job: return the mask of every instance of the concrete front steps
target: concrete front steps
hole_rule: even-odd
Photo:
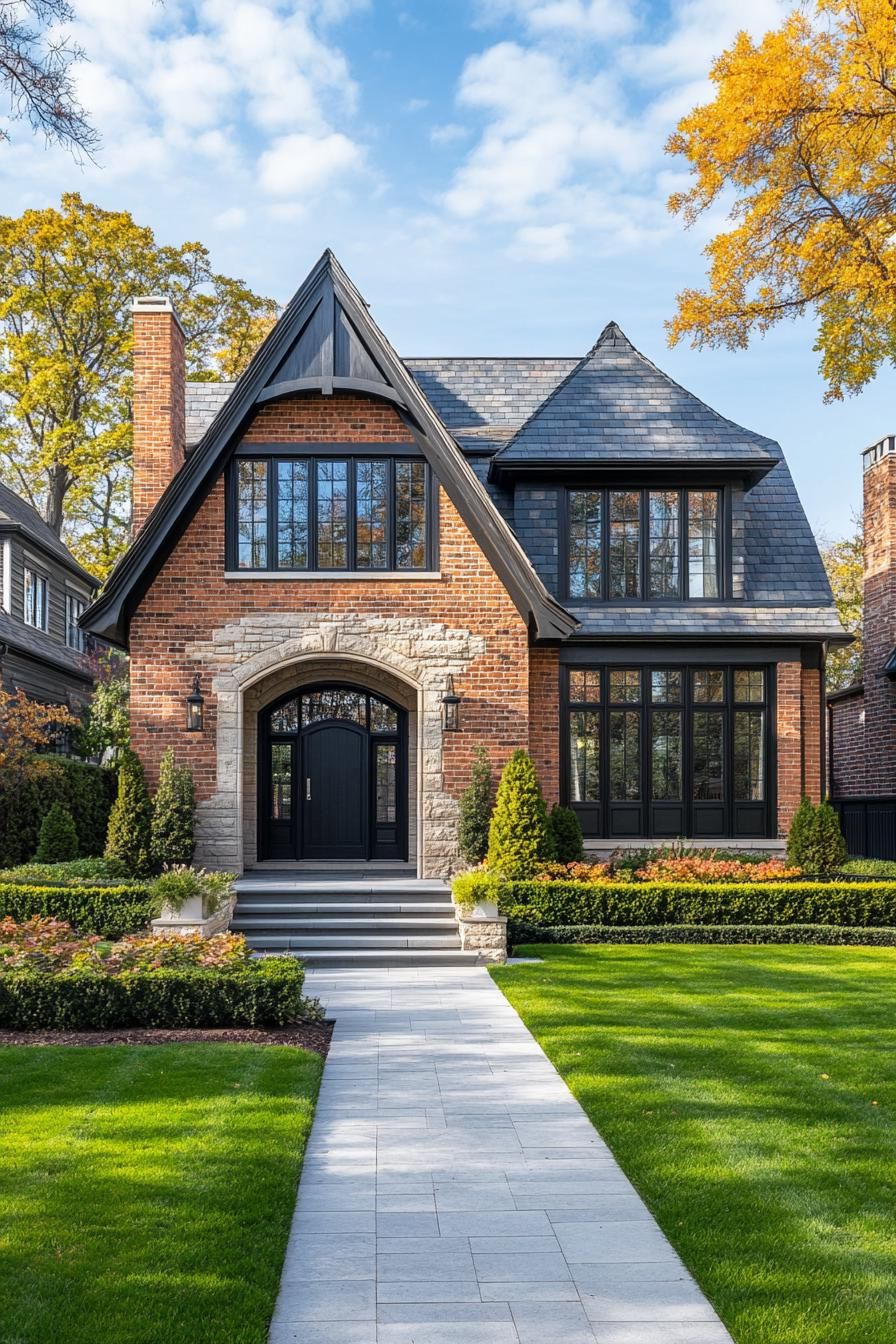
[[[236,882],[237,902],[230,928],[245,935],[254,951],[295,953],[310,965],[337,967],[477,965],[478,953],[462,951],[451,894],[445,883],[393,875],[388,870],[363,872],[354,869],[339,873],[328,870],[317,872],[250,870]]]

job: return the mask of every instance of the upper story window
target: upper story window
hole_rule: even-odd
[[[273,457],[269,458],[239,458],[233,463],[229,501],[228,568],[242,570],[322,571],[399,571],[431,569],[434,563],[432,530],[431,480],[427,463],[418,457],[298,458]]]
[[[46,631],[48,627],[48,582],[45,576],[26,566],[24,570],[24,622],[40,630]]]
[[[85,647],[85,635],[78,623],[80,617],[86,609],[86,601],[78,595],[68,592],[66,596],[66,642],[69,647],[83,652]]]
[[[571,489],[568,493],[568,595],[570,599],[595,600],[717,599],[721,594],[721,495],[719,490],[645,489]]]

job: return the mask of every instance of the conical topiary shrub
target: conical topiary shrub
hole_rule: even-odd
[[[119,772],[118,793],[110,814],[105,854],[107,858],[122,861],[130,875],[146,876],[151,871],[151,823],[152,811],[142,763],[134,751],[123,751]]]
[[[815,823],[815,810],[809,798],[804,796],[792,819],[788,833],[787,846],[787,856],[789,864],[800,867],[804,872],[810,872],[813,859]]]
[[[481,744],[475,748],[470,784],[461,796],[459,807],[458,842],[462,857],[471,865],[480,864],[486,856],[489,839],[489,830],[492,808],[492,775],[488,754]]]
[[[838,814],[829,801],[824,800],[816,810],[815,817],[815,837],[817,872],[828,875],[839,872],[848,858],[848,850],[842,831]]]
[[[69,861],[78,857],[78,839],[77,830],[71,812],[58,802],[54,802],[44,817],[40,828],[38,845],[35,856],[35,862],[50,864]]]
[[[572,809],[555,804],[549,815],[549,824],[553,841],[554,857],[557,862],[567,864],[581,861],[584,856],[583,834],[578,817]]]
[[[498,788],[490,825],[487,859],[489,868],[511,880],[531,878],[541,865],[554,857],[546,807],[533,762],[525,750],[517,749],[513,753],[504,768]]]
[[[192,772],[189,768],[176,766],[173,749],[169,747],[163,755],[160,765],[159,782],[153,804],[151,835],[151,850],[154,863],[159,867],[191,864],[195,847],[194,826],[194,814],[195,798]]]

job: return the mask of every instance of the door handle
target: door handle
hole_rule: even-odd
[[[311,801],[311,776],[307,777],[305,782],[306,786],[306,790],[305,795],[306,801]]]

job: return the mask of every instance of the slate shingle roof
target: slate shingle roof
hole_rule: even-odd
[[[640,458],[691,461],[696,457],[705,462],[755,461],[758,465],[781,458],[781,451],[776,443],[727,420],[672,380],[634,348],[617,325],[611,321],[589,352],[531,415],[499,454],[499,463],[549,459],[565,462]]]
[[[582,624],[575,637],[602,635],[749,635],[778,638],[803,635],[829,638],[843,635],[818,550],[779,444],[726,419],[672,380],[633,347],[615,323],[610,323],[585,359],[554,357],[413,358],[404,363],[471,461],[482,482],[487,483],[490,452],[502,461],[598,462],[645,455],[657,461],[754,462],[769,472],[743,496],[743,601],[717,605],[666,607],[568,607]],[[189,384],[187,391],[188,442],[200,438],[234,384]],[[511,490],[488,482],[489,495],[529,548],[536,544],[536,519],[520,530]],[[546,516],[544,522],[556,553],[556,516]]]
[[[77,563],[66,546],[33,507],[8,487],[0,482],[0,529],[5,525],[19,529],[37,545],[42,547],[93,587],[97,587],[97,581]]]

